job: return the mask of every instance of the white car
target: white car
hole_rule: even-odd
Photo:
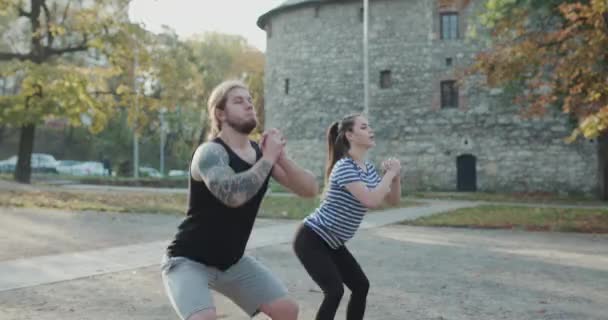
[[[168,174],[169,177],[183,177],[188,175],[187,171],[183,170],[170,170]]]
[[[7,159],[0,161],[0,172],[14,172],[16,166],[17,160],[17,156],[12,156]]]
[[[53,156],[49,154],[37,153],[32,153],[31,158],[31,168],[33,172],[57,173],[58,162]],[[17,161],[17,156],[13,156],[5,160],[0,161],[0,172],[14,172],[16,167]]]
[[[73,168],[74,166],[82,163],[81,161],[69,160],[58,160],[58,165],[56,169],[59,174],[72,175],[73,175]]]
[[[156,169],[155,168],[147,167],[139,167],[139,170],[140,176],[145,177],[151,177],[158,178],[162,177],[161,173]]]
[[[85,162],[78,163],[70,166],[63,166],[58,169],[59,172],[76,176],[103,176],[107,174],[107,170],[106,170],[101,162],[89,161]]]
[[[33,153],[31,157],[31,165],[32,171],[43,172],[47,173],[51,172],[52,173],[57,173],[56,169],[59,163],[53,156],[49,154],[37,153]]]

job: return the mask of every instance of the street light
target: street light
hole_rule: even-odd
[[[134,178],[139,178],[139,151],[138,127],[139,105],[139,96],[138,81],[139,79],[137,75],[138,59],[138,54],[137,43],[134,49],[134,62],[133,73],[135,96],[135,107],[136,113],[134,122],[133,141],[133,174]]]
[[[368,36],[369,14],[369,0],[363,0],[363,66],[364,98],[364,108],[363,113],[369,118],[369,78],[368,55]]]
[[[369,16],[370,18],[369,9],[369,0],[363,0],[363,71],[364,93],[364,104],[363,113],[371,123],[371,116],[369,108],[370,106],[369,81]],[[371,158],[372,154],[370,149],[369,155]]]
[[[138,62],[138,56],[139,52],[138,43],[135,33],[138,30],[133,30],[134,32],[132,35],[131,43],[133,46],[134,57],[133,62],[133,84],[135,92],[135,101],[134,105],[135,109],[135,118],[133,132],[133,178],[139,178],[139,138],[137,130],[138,128],[139,104],[139,98],[138,81],[140,82],[144,80],[137,77]],[[145,30],[145,19],[134,10],[133,3],[141,4],[141,1],[136,1],[129,4],[127,15],[131,25],[142,30]]]
[[[165,122],[164,115],[167,111],[167,108],[163,107],[159,110],[160,126],[160,170],[161,176],[164,176],[164,171],[165,163],[164,165],[165,160],[164,156],[165,136],[166,125]]]

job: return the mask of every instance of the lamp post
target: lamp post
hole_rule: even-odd
[[[364,93],[364,107],[363,112],[369,119],[369,81],[368,42],[368,36],[369,14],[369,0],[363,0],[363,71]]]
[[[166,128],[164,116],[167,110],[165,107],[162,107],[159,112],[160,124],[160,170],[161,176],[164,176],[165,159],[164,155],[165,139],[165,132]]]
[[[139,175],[139,148],[138,126],[139,104],[139,99],[138,78],[137,74],[138,60],[138,53],[137,44],[135,44],[134,53],[134,60],[133,75],[134,81],[135,99],[134,103],[136,115],[134,120],[133,141],[133,177],[138,179]]]

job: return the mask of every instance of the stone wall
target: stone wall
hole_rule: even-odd
[[[457,190],[457,158],[462,155],[475,156],[476,187],[483,191],[535,191],[593,193],[598,189],[596,142],[584,141],[569,145],[562,141],[572,129],[563,116],[524,120],[518,114],[518,109],[506,103],[500,91],[487,89],[469,80],[459,88],[458,109],[441,109],[440,84],[442,80],[456,80],[455,70],[468,64],[481,47],[467,39],[443,40],[439,37],[439,16],[441,12],[459,12],[461,37],[471,23],[468,19],[479,7],[479,2],[459,0],[438,2],[427,0],[370,0],[369,54],[370,68],[370,122],[376,133],[377,147],[370,152],[374,162],[390,156],[398,156],[403,162],[404,190]],[[317,3],[278,12],[270,17],[272,32],[267,42],[265,92],[267,126],[283,128],[289,140],[288,152],[300,163],[322,177],[325,154],[325,131],[331,122],[351,113],[363,111],[363,73],[361,1],[328,1],[321,5]],[[380,88],[380,72],[391,70],[391,88]]]

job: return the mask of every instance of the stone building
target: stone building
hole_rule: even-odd
[[[467,65],[481,48],[479,44],[464,39],[471,19],[482,6],[479,0],[369,0],[369,80],[370,92],[369,117],[376,134],[377,147],[371,152],[371,159],[377,162],[388,156],[398,156],[403,164],[404,190],[528,192],[548,192],[596,194],[602,186],[596,141],[585,140],[567,145],[564,140],[573,127],[564,116],[527,120],[520,117],[517,107],[510,104],[500,91],[466,83],[460,86],[455,81],[457,68]],[[363,1],[337,1],[289,0],[259,17],[258,26],[267,32],[265,87],[266,125],[283,129],[289,141],[288,153],[322,177],[326,149],[325,132],[331,122],[351,113],[362,111],[364,98],[363,69]]]

